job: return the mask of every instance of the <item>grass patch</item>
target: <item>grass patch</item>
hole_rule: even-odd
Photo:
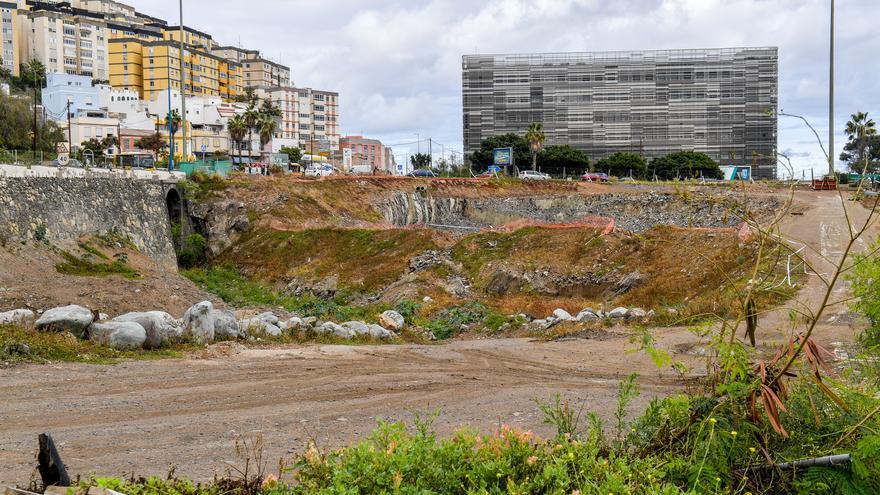
[[[124,359],[145,359],[178,358],[183,356],[183,351],[191,348],[183,345],[162,349],[151,350],[119,351],[85,340],[81,340],[68,333],[39,332],[34,329],[15,325],[0,325],[0,362],[80,362],[98,364],[112,364]]]
[[[407,270],[409,259],[419,253],[436,248],[430,231],[395,229],[387,230],[345,229],[311,229],[296,231],[280,231],[264,228],[254,228],[243,236],[234,248],[222,254],[218,262],[235,265],[254,278],[270,284],[298,279],[307,284],[317,284],[329,277],[338,277],[337,286],[339,290],[354,293],[369,293],[386,286],[399,278]]]
[[[95,256],[100,259],[109,260],[109,257],[101,251],[93,246],[87,242],[83,241],[78,243],[79,248],[86,252]]]
[[[382,312],[392,308],[387,304],[374,304],[362,306],[350,306],[344,294],[328,299],[311,296],[291,296],[278,293],[266,284],[249,279],[231,265],[218,265],[205,268],[184,270],[180,272],[201,288],[220,297],[223,301],[235,307],[260,306],[281,307],[288,311],[305,316],[342,321],[358,320],[363,321],[376,321]],[[407,307],[401,307],[406,311]]]
[[[62,250],[60,254],[65,261],[56,264],[56,270],[60,273],[79,276],[104,277],[114,275],[118,275],[128,279],[141,279],[140,274],[126,264],[123,260],[119,259],[108,262],[95,262],[81,257],[77,257],[70,253]],[[106,256],[102,259],[107,259]]]

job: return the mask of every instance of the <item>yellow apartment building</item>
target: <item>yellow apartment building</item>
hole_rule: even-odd
[[[15,75],[19,75],[20,55],[20,43],[17,14],[17,4],[13,2],[0,1],[0,59],[2,59],[2,67]]]
[[[152,100],[156,94],[167,91],[169,84],[172,89],[180,89],[181,72],[179,42],[174,40],[169,31],[168,39],[156,40],[146,40],[135,38],[115,38],[110,40],[108,44],[110,62],[110,86],[137,91],[143,100]],[[189,96],[217,96],[229,100],[242,93],[243,89],[240,65],[196,48],[192,45],[185,50],[183,63],[184,93]]]

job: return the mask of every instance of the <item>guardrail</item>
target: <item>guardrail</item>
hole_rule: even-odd
[[[186,173],[178,171],[169,172],[165,170],[135,169],[80,168],[76,167],[60,167],[37,165],[31,166],[0,164],[0,177],[19,177],[78,178],[124,178],[141,180],[170,181],[175,182],[186,178]]]

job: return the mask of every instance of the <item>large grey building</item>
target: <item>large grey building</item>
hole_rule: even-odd
[[[776,47],[619,52],[494,55],[467,55],[463,57],[463,124],[465,153],[479,150],[481,139],[510,132],[523,134],[531,121],[544,124],[547,144],[568,144],[583,151],[594,161],[617,151],[631,151],[651,158],[682,150],[703,151],[722,165],[752,165],[755,177],[773,178],[776,174],[778,56]]]

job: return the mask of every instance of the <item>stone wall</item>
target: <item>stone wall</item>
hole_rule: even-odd
[[[121,178],[0,177],[0,240],[7,243],[34,240],[39,231],[49,243],[60,246],[73,245],[80,236],[105,233],[114,230],[129,237],[140,251],[169,266],[176,266],[176,262],[165,198],[165,186],[162,182]]]

